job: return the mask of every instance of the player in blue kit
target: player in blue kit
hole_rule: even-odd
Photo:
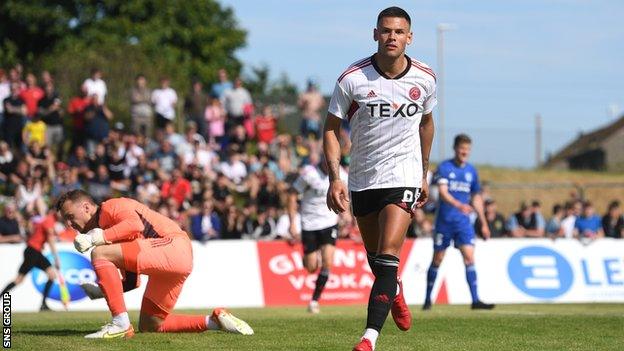
[[[475,210],[482,224],[481,230],[485,239],[489,239],[490,233],[484,213],[483,200],[477,170],[467,162],[471,149],[472,142],[469,136],[462,134],[455,136],[454,145],[455,155],[453,159],[443,161],[439,166],[434,176],[434,181],[439,187],[440,201],[436,218],[434,242],[434,253],[431,265],[428,270],[426,297],[422,310],[429,310],[431,306],[431,294],[439,267],[452,240],[454,244],[462,253],[466,269],[466,279],[469,286],[472,299],[472,309],[492,309],[495,305],[483,303],[478,297],[476,271],[474,265],[474,246],[475,232],[470,220],[469,215]]]

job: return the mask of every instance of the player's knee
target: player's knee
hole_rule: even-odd
[[[49,280],[55,280],[56,278],[56,273],[54,269],[48,269],[46,272]]]
[[[20,275],[18,275],[14,281],[14,284],[17,285],[21,284],[23,282],[24,276]]]
[[[474,260],[471,256],[471,258],[464,258],[464,263],[467,267],[468,266],[474,265]]]
[[[315,272],[318,268],[318,264],[312,260],[307,260],[304,262],[304,266],[306,270],[310,273],[311,273]]]
[[[98,259],[106,259],[106,250],[104,246],[96,246],[91,252],[91,257],[92,261]]]

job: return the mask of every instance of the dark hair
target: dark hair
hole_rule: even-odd
[[[531,203],[531,207],[540,207],[541,205],[539,201],[537,200],[533,200]]]
[[[462,133],[455,136],[454,141],[454,148],[459,146],[460,144],[464,144],[464,143],[468,144],[472,144],[472,141],[470,137],[466,134],[464,134]]]
[[[377,21],[378,25],[382,18],[387,17],[393,17],[404,18],[408,23],[411,27],[411,19],[409,15],[406,11],[401,8],[395,6],[384,9],[380,12],[377,19]]]
[[[135,80],[138,80],[140,78],[146,78],[144,74],[142,73],[140,73],[135,76]]]
[[[561,211],[563,208],[560,204],[556,204],[553,206],[552,213],[555,214]],[[566,203],[566,207],[567,209],[567,205]]]
[[[613,200],[613,201],[609,203],[608,210],[609,211],[610,211],[619,207],[620,207],[620,202],[617,200]]]
[[[69,201],[74,202],[78,200],[85,199],[95,205],[95,202],[91,195],[85,191],[81,189],[76,189],[67,192],[61,195],[58,199],[55,206],[58,212],[61,212],[65,202],[69,200]]]

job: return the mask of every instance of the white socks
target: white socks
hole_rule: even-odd
[[[376,341],[379,335],[379,332],[373,329],[369,328],[366,328],[364,334],[362,338],[364,338],[368,339],[371,343],[373,347],[374,350],[376,342]]]
[[[130,324],[129,316],[127,312],[123,312],[113,317],[113,322],[114,324],[123,328],[127,328],[131,325]]]
[[[210,315],[207,315],[206,318],[206,322],[207,330],[220,330],[220,327],[217,322],[212,319]]]

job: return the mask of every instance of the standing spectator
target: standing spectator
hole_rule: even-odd
[[[46,125],[46,145],[60,161],[63,155],[63,126],[61,100],[58,95],[52,82],[45,84],[45,97],[39,101],[38,108],[39,113],[43,121]]]
[[[602,225],[605,237],[618,238],[624,238],[624,217],[622,214],[619,201],[615,200],[609,204],[607,212],[602,219]]]
[[[4,69],[0,69],[0,126],[1,124],[3,119],[4,113],[4,105],[2,102],[11,95],[11,90],[10,83],[6,76]]]
[[[40,75],[41,81],[41,87],[45,89],[45,86],[49,84],[54,84],[54,79],[51,74],[48,70],[43,70]]]
[[[176,91],[170,87],[170,79],[164,76],[160,81],[160,89],[155,89],[152,93],[151,100],[154,107],[156,122],[156,127],[160,129],[164,129],[167,123],[173,122],[176,115],[176,107],[178,99]]]
[[[213,98],[210,103],[207,107],[204,114],[205,119],[208,126],[209,136],[208,134],[209,139],[214,139],[217,143],[221,143],[222,140],[225,133],[225,126],[226,114],[219,99]]]
[[[539,213],[534,211],[533,207],[529,207],[524,203],[522,203],[518,212],[513,214],[509,219],[507,223],[508,230],[511,234],[512,237],[543,237],[545,225],[543,217]]]
[[[248,90],[243,87],[242,79],[237,78],[234,83],[234,88],[225,92],[224,99],[224,107],[227,114],[226,133],[228,133],[234,126],[243,125],[248,106],[252,104],[252,99]]]
[[[218,76],[219,82],[213,84],[211,88],[211,96],[217,99],[222,100],[226,92],[233,89],[233,85],[231,81],[229,81],[227,73],[225,69],[221,68],[218,72]]]
[[[185,100],[184,109],[187,121],[191,121],[195,123],[197,127],[197,132],[204,138],[208,137],[207,136],[205,113],[206,107],[208,103],[208,99],[206,95],[203,91],[203,86],[201,82],[195,79],[192,84],[192,88]]]
[[[85,128],[87,151],[91,156],[95,151],[96,145],[100,143],[108,137],[110,129],[110,122],[113,118],[113,114],[106,105],[100,105],[97,99],[94,98],[92,104],[87,107],[84,114],[85,120]]]
[[[132,122],[131,122],[133,133],[144,135],[148,137],[152,137],[153,129],[153,112],[151,104],[151,91],[147,86],[147,80],[143,74],[138,74],[135,79],[135,84],[130,93],[131,106],[130,110]]]
[[[9,70],[9,80],[11,84],[14,83],[18,83],[20,92],[25,89],[26,89],[26,84],[22,79],[22,67],[20,64],[16,64],[14,67]]]
[[[561,226],[563,230],[563,237],[569,239],[575,237],[574,230],[576,220],[581,213],[582,207],[582,203],[578,200],[574,200],[566,203],[565,206],[565,211],[566,213],[564,218],[561,223]]]
[[[18,243],[23,241],[22,234],[24,231],[20,223],[19,214],[16,209],[16,206],[11,202],[4,204],[3,215],[0,219],[0,244],[5,243]]]
[[[267,105],[263,109],[262,115],[256,116],[255,120],[256,136],[258,142],[263,142],[267,144],[271,144],[276,136],[277,124],[277,118],[273,115],[271,107]]]
[[[100,105],[104,105],[107,92],[107,88],[106,84],[102,78],[102,71],[96,67],[91,70],[91,77],[86,79],[83,84],[86,89],[87,96],[95,96],[98,104]]]
[[[562,237],[564,236],[564,229],[561,225],[565,215],[565,211],[563,207],[559,204],[554,204],[552,212],[553,213],[551,219],[547,223],[545,228],[546,236],[553,238]]]
[[[22,128],[25,122],[26,118],[27,109],[23,99],[20,96],[20,84],[15,82],[11,84],[11,95],[3,101],[4,109],[4,118],[2,122],[2,129],[1,127],[3,141],[6,141],[13,150],[21,150],[22,146]]]
[[[178,169],[174,169],[171,176],[171,179],[164,182],[161,189],[161,196],[163,200],[168,201],[170,198],[174,200],[176,205],[179,210],[186,201],[190,200],[192,196],[192,191],[190,182],[182,176],[182,172]]]
[[[79,89],[79,94],[71,98],[68,107],[68,112],[72,118],[72,149],[79,145],[85,145],[86,141],[85,124],[85,112],[89,106],[94,103],[93,99],[87,94],[87,88],[82,84]]]
[[[45,94],[43,90],[37,85],[37,80],[35,74],[29,73],[26,78],[27,87],[20,92],[20,96],[24,102],[26,106],[27,110],[26,114],[28,118],[32,118],[37,112],[38,106],[38,102],[43,98]]]
[[[575,226],[575,232],[577,236],[581,239],[588,239],[592,240],[598,238],[604,237],[604,233],[602,227],[601,218],[596,214],[594,210],[593,205],[590,201],[585,201],[583,204],[583,208],[581,216],[576,219]]]
[[[490,238],[498,238],[506,236],[505,225],[505,220],[502,214],[497,211],[497,207],[496,202],[492,199],[488,199],[484,201],[484,212],[487,223],[490,230]],[[481,222],[478,217],[475,222],[474,227],[475,231],[479,237],[483,238],[483,234],[481,230]]]
[[[302,114],[301,135],[307,138],[312,137],[319,140],[321,133],[321,127],[320,122],[321,118],[320,111],[325,105],[325,101],[323,97],[317,89],[314,83],[309,79],[306,92],[302,93],[299,97],[298,104]]]

